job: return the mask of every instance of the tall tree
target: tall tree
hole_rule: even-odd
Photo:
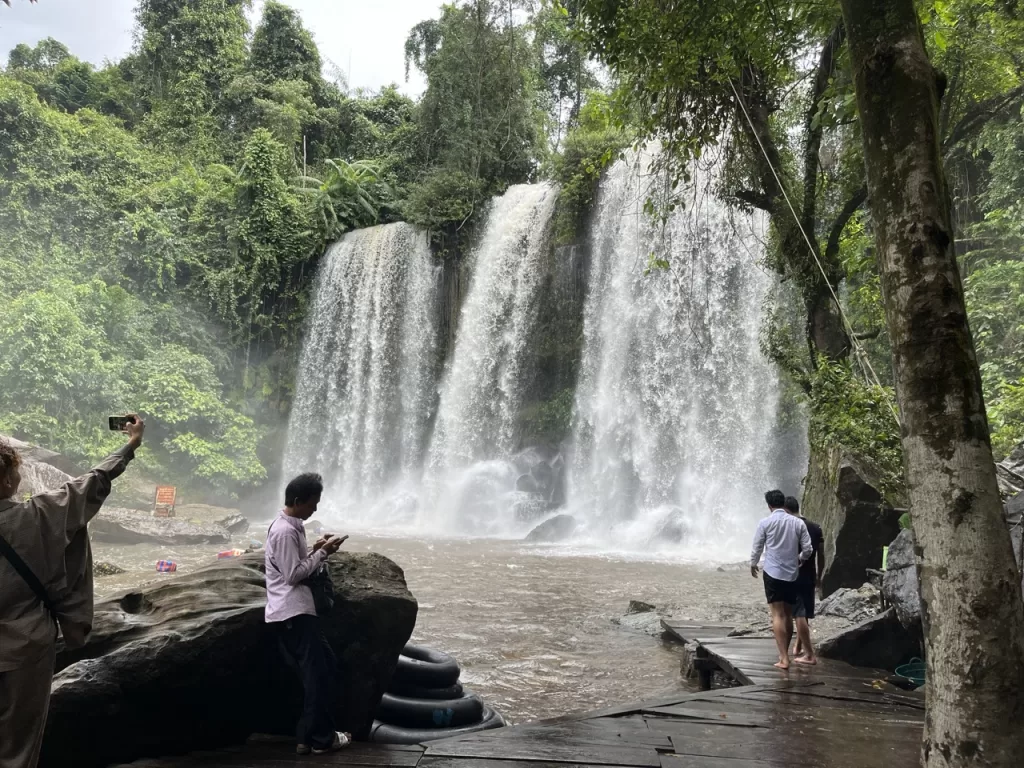
[[[419,107],[419,120],[424,156],[433,170],[422,197],[429,203],[442,188],[470,190],[463,201],[469,204],[454,206],[460,212],[471,213],[478,202],[512,184],[530,180],[544,151],[543,114],[540,105],[535,51],[515,11],[522,1],[466,0],[443,7],[441,19],[424,21],[413,28],[406,43],[406,67],[415,66],[426,75],[428,86]]]
[[[250,28],[245,13],[251,5],[251,0],[140,0],[136,13],[137,17],[141,74],[153,99],[164,98],[175,84],[189,78],[196,78],[204,85],[213,101],[218,100],[224,88],[244,63],[246,55],[246,36]]]
[[[925,767],[1017,766],[1024,751],[1024,696],[1024,602],[998,490],[976,354],[969,327],[955,252],[949,193],[941,161],[938,78],[928,58],[914,0],[841,0],[849,38],[886,317],[892,344],[896,388],[900,406],[907,481],[913,510],[928,665],[927,717],[922,756]]]
[[[307,83],[318,105],[322,101],[324,85],[321,56],[310,33],[303,27],[297,11],[275,0],[268,0],[264,6],[262,18],[254,33],[249,56],[249,68],[264,82],[295,80]]]

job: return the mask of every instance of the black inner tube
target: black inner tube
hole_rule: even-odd
[[[459,698],[445,700],[409,698],[388,693],[383,695],[377,714],[378,719],[386,723],[405,727],[426,729],[459,727],[480,722],[483,715],[483,704],[477,695],[467,693]]]
[[[450,699],[457,699],[463,696],[464,690],[460,683],[440,688],[432,687],[426,687],[403,683],[399,681],[393,681],[388,692],[400,696],[416,699],[433,699],[437,700]]]
[[[480,722],[460,727],[432,729],[416,729],[387,724],[376,719],[372,727],[369,740],[376,743],[393,744],[417,744],[423,742],[441,739],[505,726],[505,721],[501,714],[484,704],[483,717]]]
[[[399,659],[394,678],[396,683],[427,688],[442,688],[455,685],[458,681],[461,671],[457,662],[452,656],[432,649],[408,644]]]

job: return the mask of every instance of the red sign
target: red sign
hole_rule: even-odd
[[[158,506],[166,506],[171,507],[175,506],[176,490],[175,486],[157,486],[156,491],[155,504]]]

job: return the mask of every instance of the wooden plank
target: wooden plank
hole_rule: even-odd
[[[678,704],[687,701],[712,697],[723,696],[727,693],[740,690],[755,692],[775,690],[787,690],[793,686],[818,685],[816,681],[806,681],[792,682],[785,679],[769,683],[742,688],[728,688],[699,692],[680,692],[601,709],[568,714],[561,716],[537,721],[538,724],[556,723],[633,714],[639,714],[645,708]]]
[[[608,766],[627,766],[635,768],[660,768],[658,753],[654,748],[637,745],[616,745],[575,740],[511,739],[499,739],[482,736],[477,739],[448,740],[444,742],[428,743],[424,757],[474,758],[501,760],[543,761],[559,763],[572,763]]]
[[[739,725],[755,727],[763,727],[763,720],[755,717],[715,710],[680,706],[673,706],[660,708],[645,709],[643,713],[667,716],[677,718],[706,720],[727,725]]]
[[[771,762],[760,760],[754,760],[727,758],[720,758],[703,756],[677,755],[661,755],[661,768],[789,768],[789,766],[775,762]]]
[[[526,724],[494,730],[485,734],[474,733],[443,740],[444,743],[467,740],[479,740],[483,739],[510,740],[542,739],[548,741],[559,739],[567,741],[583,741],[593,743],[645,745],[654,748],[670,749],[672,745],[667,736],[650,730],[644,720],[640,718],[638,723],[631,721],[624,724],[615,722],[620,718],[601,718],[596,720],[555,724]],[[428,746],[442,743],[441,739],[436,742],[430,742]]]
[[[573,762],[528,761],[489,759],[439,757],[427,756],[423,758],[420,764],[422,768],[594,768],[593,764]],[[603,764],[601,768],[610,768]]]
[[[693,642],[696,637],[707,638],[726,637],[736,628],[732,625],[708,624],[699,624],[679,622],[663,619],[661,623],[663,630],[671,636],[684,643]]]

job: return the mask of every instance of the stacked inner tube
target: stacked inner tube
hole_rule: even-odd
[[[484,704],[476,694],[465,690],[459,681],[461,670],[456,660],[450,655],[424,647],[409,644],[404,649],[388,692],[384,694],[369,739],[375,743],[414,744],[504,726],[505,722],[500,713]]]

